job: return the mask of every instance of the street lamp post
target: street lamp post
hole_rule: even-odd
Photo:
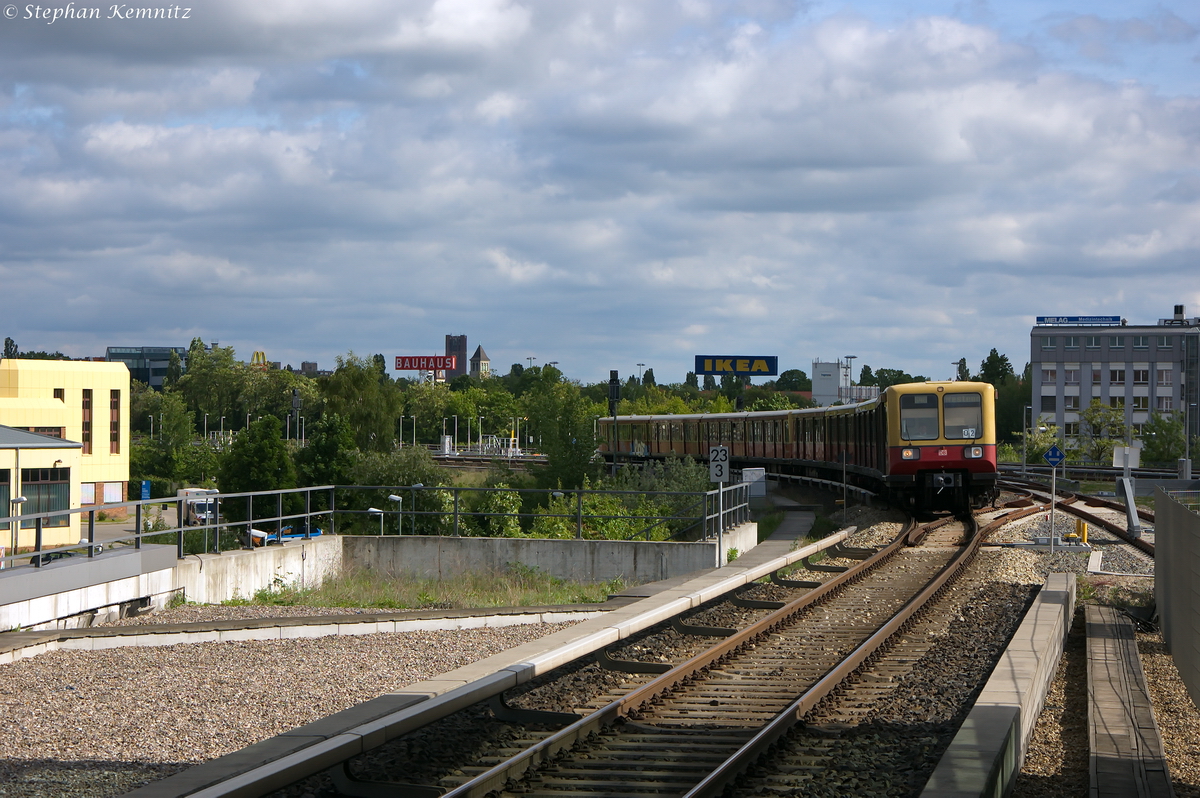
[[[846,367],[847,389],[847,400],[852,403],[854,400],[852,388],[853,384],[852,371],[852,361],[858,357],[850,354],[844,357],[847,363]]]
[[[384,530],[384,511],[373,507],[368,508],[368,513],[379,515],[380,523],[380,536],[383,536]]]
[[[306,441],[305,434],[306,428],[305,417],[301,416],[299,417],[300,429],[300,440],[302,449],[306,445]]]
[[[387,498],[391,501],[398,503],[398,535],[402,535],[402,516],[403,498],[395,494],[390,494]]]
[[[208,413],[204,413],[204,439],[207,443],[207,425]]]
[[[1023,407],[1023,422],[1024,430],[1022,438],[1023,445],[1022,450],[1022,477],[1025,478],[1027,471],[1027,449],[1028,437],[1032,423],[1032,406],[1028,405]],[[1028,417],[1029,424],[1025,426],[1025,422]]]
[[[153,441],[154,419],[153,413],[149,415],[150,427],[150,438],[151,442]]]
[[[457,414],[453,414],[454,422],[454,451],[456,455],[458,452],[458,418]]]
[[[479,431],[478,436],[479,440],[480,452],[481,454],[483,450],[483,425],[484,417],[480,416],[479,419]]]
[[[15,555],[19,538],[19,532],[20,522],[16,521],[10,521],[9,525],[10,531],[10,538],[9,555]],[[23,496],[18,496],[10,500],[10,516],[14,516],[21,515],[22,505],[27,501],[27,497]]]
[[[527,358],[526,358],[529,362],[529,367],[531,370],[533,363],[533,361],[537,359],[536,357],[532,356],[527,356]]]

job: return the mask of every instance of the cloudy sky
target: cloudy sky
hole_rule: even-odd
[[[113,19],[140,6],[8,5],[0,27],[0,330],[23,347],[97,356],[109,345],[184,345],[196,336],[297,366],[304,359],[329,367],[337,353],[435,354],[451,332],[484,346],[496,366],[557,361],[568,375],[590,382],[645,362],[662,381],[681,381],[696,354],[774,354],[785,369],[852,354],[862,363],[944,378],[961,356],[975,368],[993,346],[1023,366],[1035,315],[1111,314],[1150,324],[1181,303],[1200,316],[1200,13],[1194,3],[1091,0],[789,2],[785,0],[411,0],[196,2],[185,19]]]

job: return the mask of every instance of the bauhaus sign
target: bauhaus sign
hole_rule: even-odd
[[[451,355],[449,356],[396,356],[395,361],[395,370],[455,370],[457,356]]]
[[[720,375],[729,374],[741,376],[776,376],[778,372],[778,356],[695,356],[695,373],[699,375]]]

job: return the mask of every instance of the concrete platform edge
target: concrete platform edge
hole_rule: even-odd
[[[1056,573],[1049,576],[992,673],[982,692],[921,793],[922,798],[1002,798],[1009,793],[1020,770],[1029,741],[1061,658],[1075,608],[1075,574]]]

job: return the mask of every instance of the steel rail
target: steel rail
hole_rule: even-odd
[[[969,543],[918,593],[873,634],[787,708],[766,725],[747,743],[686,794],[683,798],[710,798],[721,795],[727,786],[771,748],[778,740],[799,723],[845,681],[884,651],[891,641],[913,622],[915,617],[935,601],[971,563],[989,534],[1003,524],[1039,512],[1041,507],[1022,508],[995,518],[980,529],[974,516],[967,523],[973,530]]]
[[[507,783],[605,727],[636,714],[638,710],[681,683],[694,677],[744,646],[786,624],[795,616],[841,588],[852,583],[890,559],[916,536],[918,527],[911,520],[894,540],[871,558],[853,566],[752,625],[587,716],[443,794],[443,798],[481,798],[492,792],[502,790]]]
[[[1134,537],[1129,534],[1126,528],[1094,514],[1077,506],[1082,501],[1098,500],[1093,497],[1067,492],[1061,492],[1065,496],[1056,506],[1066,512],[1105,530],[1151,557],[1155,555],[1155,545],[1143,539]],[[1035,490],[1028,486],[1021,487],[1035,495],[1049,496],[1048,489],[1041,485],[1041,490]],[[1124,506],[1114,507],[1110,505],[1110,509],[1119,509],[1124,511]]]

